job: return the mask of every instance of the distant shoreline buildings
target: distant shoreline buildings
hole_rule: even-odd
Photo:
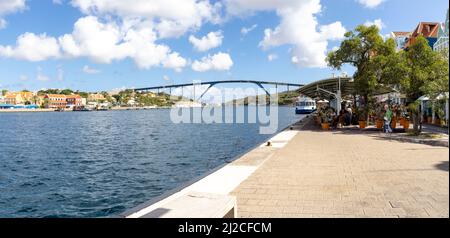
[[[418,36],[422,36],[427,39],[431,48],[436,51],[440,52],[449,49],[449,11],[447,10],[446,18],[445,22],[441,23],[435,22],[419,22],[415,29],[412,31],[399,31],[391,32],[391,37],[395,42],[397,46],[397,51],[403,50],[407,50],[415,41]]]
[[[114,102],[107,101],[103,95],[99,93],[95,93],[87,94],[87,97],[83,97],[80,95],[75,93],[67,94],[47,93],[23,91],[17,92],[11,92],[4,90],[0,95],[0,109],[16,109],[20,108],[35,109],[39,108],[52,109],[72,109],[77,108],[90,107],[93,109],[97,108],[98,106],[102,107],[106,107],[110,106]]]

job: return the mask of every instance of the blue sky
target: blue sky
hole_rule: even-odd
[[[165,6],[163,2],[172,1],[141,0],[129,1],[143,6],[130,7],[125,4],[111,4],[111,0],[61,0],[0,0],[0,88],[12,90],[51,88],[69,88],[88,91],[95,91],[191,82],[197,80],[247,79],[300,83],[307,83],[328,77],[334,72],[323,65],[322,55],[339,44],[344,30],[352,30],[356,25],[368,22],[382,22],[382,34],[385,35],[392,31],[412,31],[419,21],[444,21],[449,2],[442,0],[417,1],[405,0],[284,0],[263,0],[259,2],[254,0],[205,1],[186,0],[186,6]],[[102,44],[107,38],[94,37],[101,43],[89,43],[97,31],[90,26],[97,23],[102,30],[119,34],[116,44],[112,45]],[[76,50],[70,50],[60,39],[65,35],[75,39]],[[195,37],[204,50],[200,52],[189,39]],[[202,14],[183,12],[191,7],[204,10]],[[33,35],[20,43],[16,40],[27,32]],[[222,40],[207,38],[208,33],[213,33]],[[343,70],[352,75],[354,69],[347,67]],[[79,32],[74,31],[74,24],[79,23]],[[246,34],[241,33],[243,28],[252,29]],[[139,32],[137,36],[130,38],[130,32]],[[134,22],[129,26],[124,23],[132,18]],[[152,10],[153,5],[159,7],[157,12]],[[165,26],[164,21],[174,25]],[[147,50],[141,50],[144,43]]]

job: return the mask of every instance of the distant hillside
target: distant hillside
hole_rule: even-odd
[[[281,105],[292,105],[296,102],[296,98],[300,96],[300,93],[296,91],[291,91],[289,92],[283,92],[278,94],[278,104]],[[257,98],[256,96],[250,96],[252,97],[248,97],[231,101],[230,101],[225,104],[230,105],[241,105],[256,104]],[[268,96],[266,96],[266,100],[268,103]]]

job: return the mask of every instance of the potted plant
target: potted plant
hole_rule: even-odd
[[[330,125],[332,121],[332,116],[330,111],[326,111],[321,113],[321,119],[322,123],[321,124],[323,130],[328,130],[330,129]]]
[[[366,113],[364,109],[359,109],[358,112],[359,121],[358,119],[359,127],[360,129],[364,129],[366,126],[366,122],[367,118]]]
[[[395,115],[394,115],[391,120],[391,128],[394,129],[396,128],[397,123],[397,119]]]
[[[407,107],[404,105],[402,105],[401,110],[402,119],[401,124],[405,130],[408,129],[409,129],[410,123],[410,117],[408,113]]]

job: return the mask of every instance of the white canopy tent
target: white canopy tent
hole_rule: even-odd
[[[436,99],[431,99],[427,96],[422,96],[417,100],[420,101],[421,111],[423,113],[426,101],[431,101],[432,103],[432,119],[434,122],[435,118],[434,101],[437,100],[445,100],[445,118],[448,122],[449,116],[449,92],[445,92],[447,93],[443,93],[437,96]]]

